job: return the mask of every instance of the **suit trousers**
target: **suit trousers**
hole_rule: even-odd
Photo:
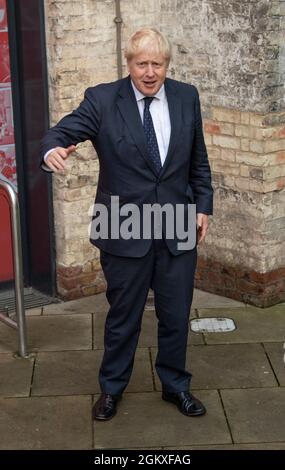
[[[116,256],[100,250],[100,260],[107,284],[106,296],[110,306],[105,323],[104,340],[104,353],[99,372],[99,381],[102,392],[110,394],[121,394],[127,386],[132,373],[136,349],[141,329],[142,318],[148,294],[149,288],[153,289],[154,295],[155,313],[158,321],[157,328],[157,342],[158,350],[155,363],[156,370],[164,390],[171,392],[189,391],[192,374],[185,369],[190,310],[193,296],[194,278],[197,260],[197,245],[194,249],[176,256],[172,255],[168,249],[164,239],[153,240],[151,248],[145,256],[138,258]]]

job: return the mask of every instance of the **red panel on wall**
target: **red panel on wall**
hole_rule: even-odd
[[[11,229],[10,216],[9,205],[5,194],[0,187],[0,215],[1,219],[0,242],[0,251],[1,255],[0,268],[0,283],[4,281],[10,280],[14,278],[13,269],[12,249],[11,240]],[[3,227],[6,230],[2,230]]]
[[[16,163],[15,156],[14,131],[13,116],[11,81],[10,71],[9,48],[7,20],[7,15],[6,0],[0,0],[0,169],[1,177],[8,181],[17,189]],[[9,205],[3,190],[0,190],[0,282],[7,281],[13,279],[12,246]]]

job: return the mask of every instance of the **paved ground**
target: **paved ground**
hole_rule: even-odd
[[[203,418],[189,418],[179,413],[175,405],[161,400],[161,387],[154,368],[156,349],[156,317],[150,303],[145,312],[132,378],[119,406],[117,416],[109,422],[91,422],[91,407],[100,392],[97,376],[102,354],[104,321],[108,308],[104,294],[27,311],[27,320],[30,358],[22,359],[17,357],[17,336],[15,331],[0,322],[0,423],[0,449],[163,449],[285,449],[285,365],[284,361],[285,321],[285,303],[266,309],[254,308],[235,301],[196,290],[190,317],[225,317],[234,319],[236,330],[232,332],[203,334],[190,332],[187,364],[193,375],[192,390],[206,405],[208,412]]]

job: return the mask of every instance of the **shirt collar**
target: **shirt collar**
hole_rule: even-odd
[[[139,101],[145,98],[145,95],[144,95],[137,89],[132,80],[131,79],[131,83],[135,94],[136,100],[137,101]],[[160,100],[163,100],[165,97],[165,87],[163,83],[161,87],[158,91],[154,96],[154,98],[156,98]]]

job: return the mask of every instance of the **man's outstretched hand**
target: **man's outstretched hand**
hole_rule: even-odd
[[[208,215],[201,213],[197,213],[196,220],[196,222],[199,227],[198,233],[198,237],[197,244],[199,244],[205,239],[207,230],[208,228]]]
[[[50,152],[45,160],[46,165],[52,170],[55,172],[57,172],[61,171],[65,169],[66,160],[69,156],[71,153],[75,151],[76,147],[75,145],[70,145],[69,147],[65,148],[61,147],[57,147],[51,152]]]

